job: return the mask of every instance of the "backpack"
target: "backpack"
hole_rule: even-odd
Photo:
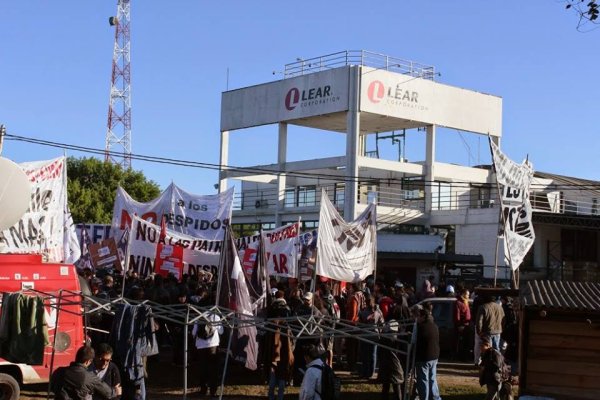
[[[332,368],[326,364],[321,365],[313,365],[309,368],[316,368],[322,371],[321,374],[321,391],[316,391],[320,396],[322,400],[341,400],[341,380],[336,375]]]
[[[196,336],[201,339],[206,340],[210,339],[214,334],[216,330],[214,325],[213,325],[206,320],[200,320],[197,327]]]

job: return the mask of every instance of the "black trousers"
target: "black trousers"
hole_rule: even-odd
[[[200,378],[201,392],[206,393],[207,388],[209,388],[211,394],[215,394],[219,385],[219,368],[217,351],[218,347],[213,347],[198,349],[199,370]]]

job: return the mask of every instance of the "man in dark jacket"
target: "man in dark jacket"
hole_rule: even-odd
[[[88,369],[110,387],[113,388],[113,392],[114,396],[110,400],[116,400],[120,399],[122,393],[120,372],[116,364],[112,361],[113,351],[109,345],[105,343],[100,343],[97,348],[94,362]],[[98,400],[102,398],[97,395],[92,395],[93,400]]]
[[[439,339],[439,330],[433,319],[431,312],[431,305],[427,303],[424,307],[418,310],[417,321],[417,335],[415,360],[416,380],[416,386],[420,400],[441,400],[437,383],[436,374],[437,364],[440,352]]]
[[[500,340],[505,318],[504,311],[501,305],[497,302],[495,297],[491,296],[488,296],[483,304],[478,309],[476,319],[476,331],[480,338],[483,337],[488,337],[491,339],[492,347],[498,351],[500,351]]]
[[[69,367],[62,367],[58,369],[52,374],[51,381],[51,386],[52,390],[55,394],[55,399],[60,400],[87,400],[91,397],[103,399],[111,399],[114,395],[113,389],[88,370],[88,368],[94,359],[94,350],[88,346],[83,346],[77,350],[75,361],[71,363]]]

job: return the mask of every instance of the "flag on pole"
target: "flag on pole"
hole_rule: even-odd
[[[91,258],[91,254],[88,247],[92,244],[86,225],[84,224],[81,229],[81,235],[80,242],[81,250],[80,252],[81,256],[76,264],[77,268],[82,270],[86,268],[93,269]]]
[[[171,244],[166,242],[167,236],[166,219],[163,217],[161,224],[161,228],[158,245],[157,246],[155,261],[155,273],[159,274],[165,277],[167,277],[170,272],[179,280],[183,274],[183,252],[184,248],[181,246]]]
[[[252,305],[247,280],[242,268],[230,225],[226,227],[220,261],[217,300],[218,305],[235,311],[240,320],[248,319],[252,319],[253,315]],[[244,359],[246,368],[253,370],[257,370],[257,364],[258,344],[256,340],[256,326],[251,323],[242,323],[236,330],[235,343],[233,347],[233,351],[235,359]]]
[[[369,204],[357,219],[351,222],[346,222],[340,215],[329,199],[324,190],[321,197],[321,205],[319,221],[319,230],[317,242],[318,254],[316,262],[316,273],[321,276],[344,282],[359,282],[374,272],[376,264],[376,242],[377,238],[376,223],[376,207],[374,203]]]
[[[501,187],[500,199],[502,212],[502,232],[504,239],[504,254],[506,263],[511,267],[513,271],[517,270],[533,244],[535,240],[535,234],[532,222],[532,208],[529,195],[530,185],[533,178],[533,168],[527,159],[522,164],[518,164],[508,158],[490,138],[489,141],[492,154],[494,169],[496,173],[496,178]]]
[[[259,240],[258,248],[253,258],[253,264],[252,273],[250,279],[250,289],[251,295],[254,299],[254,305],[255,316],[257,311],[267,307],[267,295],[270,289],[269,284],[264,252],[264,240],[261,233]]]

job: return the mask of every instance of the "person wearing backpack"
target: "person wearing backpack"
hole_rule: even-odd
[[[340,400],[341,385],[333,370],[327,364],[323,362],[322,355],[322,349],[314,345],[309,345],[304,348],[305,354],[306,368],[299,395],[299,400]]]
[[[219,373],[217,349],[220,343],[220,337],[223,333],[223,326],[220,317],[213,313],[209,312],[195,324],[192,330],[192,334],[195,339],[195,344],[199,361],[200,395],[205,395],[210,388],[210,395],[215,397],[219,383]]]
[[[481,386],[486,386],[487,391],[485,400],[512,400],[512,386],[507,381],[509,374],[503,357],[501,353],[492,347],[492,339],[486,335],[481,338],[481,361],[479,365],[479,382]]]

